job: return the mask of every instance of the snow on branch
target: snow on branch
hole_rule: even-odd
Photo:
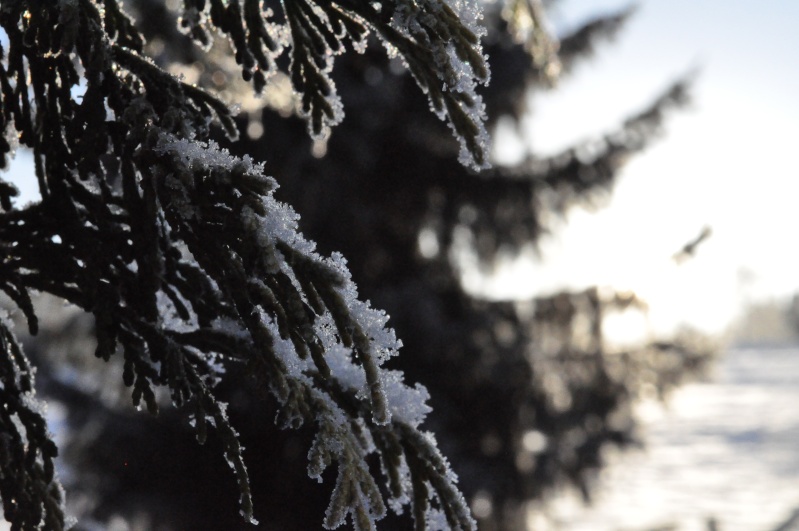
[[[289,75],[295,91],[300,94],[300,113],[307,118],[310,133],[315,137],[325,139],[330,133],[330,129],[342,120],[344,111],[331,76],[335,56],[343,53],[347,41],[358,51],[364,51],[369,32],[374,32],[382,41],[392,56],[398,55],[427,95],[432,109],[442,119],[446,119],[461,144],[460,162],[476,169],[488,168],[488,135],[484,127],[485,115],[484,105],[476,90],[477,86],[488,82],[490,74],[479,39],[486,33],[480,24],[482,13],[476,0],[385,0],[372,2],[345,0],[298,0],[280,3],[282,14],[262,8],[260,0],[245,0],[224,3],[220,0],[185,0],[180,22],[181,28],[203,47],[212,44],[212,30],[216,29],[228,37],[234,49],[245,80],[251,80],[259,93],[277,70],[277,59],[288,49],[290,58]]]
[[[386,510],[411,505],[418,530],[444,520],[452,530],[476,527],[449,467],[430,436],[418,429],[429,410],[425,388],[405,385],[402,374],[382,367],[401,347],[384,313],[361,301],[342,256],[321,257],[298,230],[299,215],[273,197],[278,184],[250,157],[236,157],[210,140],[212,123],[234,133],[230,110],[209,93],[173,78],[142,55],[142,37],[114,1],[70,0],[48,5],[20,0],[3,3],[0,20],[10,42],[0,64],[1,117],[6,127],[14,127],[20,143],[32,149],[43,201],[18,210],[5,195],[0,216],[0,245],[7,256],[0,269],[3,289],[19,304],[35,333],[37,321],[27,294],[31,289],[55,294],[95,316],[98,358],[124,357],[123,382],[130,387],[133,403],[157,414],[156,387],[167,388],[173,404],[185,411],[202,444],[210,424],[221,436],[225,457],[237,478],[242,516],[255,523],[243,450],[214,387],[229,376],[224,364],[239,363],[278,402],[276,420],[282,427],[314,426],[317,433],[309,453],[309,474],[316,478],[333,463],[339,471],[324,525],[337,528],[349,516],[356,529],[373,529]],[[489,77],[479,47],[479,13],[472,4],[413,3],[404,7],[300,2],[287,11],[295,61],[304,61],[295,78],[311,96],[307,108],[314,131],[335,121],[336,111],[328,78],[332,45],[346,34],[360,42],[365,22],[377,28],[400,51],[419,80],[425,80],[434,107],[448,116],[476,166],[483,165],[482,105],[473,91],[475,82]],[[2,466],[0,491],[7,516],[17,525],[64,527],[64,516],[51,462],[56,450],[30,400],[21,399],[28,390],[26,361],[4,327],[0,334],[7,347],[0,357],[1,440],[2,458],[27,468],[14,475]],[[262,46],[276,54],[288,39],[252,1],[208,2],[187,1],[183,27],[202,42],[205,24],[213,25],[232,37],[238,58],[253,77],[272,68]],[[371,453],[379,454],[384,478],[378,477],[365,460]],[[86,90],[79,102],[71,90],[81,82]],[[379,483],[388,484],[388,505],[384,502]],[[28,506],[17,501],[23,488]],[[18,436],[20,422],[28,435]],[[23,446],[31,457],[17,455]]]

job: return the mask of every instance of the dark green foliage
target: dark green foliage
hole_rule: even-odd
[[[486,167],[485,138],[482,122],[482,105],[474,90],[474,81],[488,82],[488,69],[480,47],[478,28],[462,18],[476,16],[469,11],[459,15],[447,3],[425,0],[420,2],[314,1],[302,0],[281,3],[276,13],[260,0],[224,3],[220,0],[185,0],[180,26],[200,44],[208,47],[212,41],[211,31],[217,29],[229,37],[245,80],[252,80],[255,90],[260,93],[275,70],[278,59],[290,41],[290,77],[293,87],[301,96],[301,113],[308,118],[309,131],[315,136],[327,137],[329,128],[342,120],[341,104],[331,77],[334,55],[342,53],[347,39],[359,50],[363,50],[368,32],[373,31],[404,60],[420,86],[428,95],[433,109],[442,117],[447,116],[456,135],[463,139],[467,153],[462,156],[476,167]],[[449,55],[450,49],[462,64]]]
[[[326,250],[342,250],[363,294],[388,312],[405,346],[396,366],[430,388],[433,411],[429,418],[444,452],[452,461],[467,499],[490,497],[493,511],[478,522],[481,529],[521,529],[527,501],[544,499],[559,487],[574,486],[590,498],[594,475],[603,465],[608,447],[627,447],[639,442],[631,406],[645,388],[665,393],[705,365],[710,358],[707,347],[686,336],[621,352],[611,349],[595,324],[625,304],[625,296],[599,291],[554,294],[529,302],[487,301],[465,291],[460,283],[461,265],[455,257],[464,234],[487,270],[501,257],[512,256],[553,228],[553,221],[571,208],[607,197],[626,161],[650,145],[662,133],[667,116],[686,103],[689,79],[677,79],[648,105],[605,134],[546,158],[530,155],[516,167],[497,166],[475,175],[454,161],[458,147],[436,125],[409,79],[395,73],[381,54],[367,52],[341,63],[336,80],[348,115],[330,139],[324,160],[289,152],[289,146],[304,146],[302,123],[281,121],[276,112],[263,112],[264,131],[275,131],[258,142],[244,142],[243,150],[264,152],[282,186],[280,193],[303,213],[303,229]],[[531,64],[530,54],[503,31],[505,24],[497,13],[488,13],[487,55],[491,58],[492,82],[483,93],[490,124],[502,116],[521,120],[528,91],[551,90],[552,83],[541,67]],[[598,41],[618,30],[618,14],[612,13],[560,38],[561,62],[572,67],[596,51]],[[437,251],[420,253],[420,233],[436,241]],[[538,441],[536,451],[527,450],[524,436]]]
[[[458,471],[467,497],[489,492],[495,510],[479,522],[486,529],[519,529],[523,504],[567,483],[590,495],[590,473],[602,465],[603,448],[635,441],[630,405],[644,382],[665,392],[707,359],[679,343],[655,343],[630,352],[613,352],[605,347],[599,325],[604,314],[636,300],[592,291],[536,299],[534,306],[484,301],[465,292],[458,281],[455,234],[466,231],[484,264],[536,241],[553,217],[610,189],[623,162],[658,135],[666,111],[686,101],[686,82],[680,81],[612,133],[544,160],[531,156],[515,168],[499,167],[477,174],[457,162],[486,166],[482,118],[521,117],[525,92],[549,87],[592,49],[595,39],[614,35],[628,13],[595,19],[557,42],[542,28],[543,7],[537,0],[508,0],[509,14],[487,13],[494,82],[484,90],[485,106],[473,89],[489,77],[472,11],[433,1],[355,2],[184,0],[178,26],[206,48],[218,31],[228,38],[244,79],[267,91],[271,75],[285,75],[298,93],[298,120],[263,111],[264,140],[234,147],[268,160],[274,180],[248,159],[231,156],[214,142],[236,137],[237,125],[228,107],[207,91],[171,76],[145,56],[145,40],[168,42],[167,57],[198,57],[148,0],[131,2],[140,19],[136,26],[116,2],[83,0],[54,4],[17,0],[0,5],[0,22],[10,42],[1,63],[2,125],[33,151],[42,202],[19,209],[11,185],[0,182],[0,242],[6,257],[0,269],[0,285],[37,330],[30,289],[55,295],[94,315],[97,357],[118,370],[136,405],[160,414],[162,439],[143,429],[156,421],[131,416],[92,399],[47,368],[48,357],[31,348],[44,366],[45,388],[71,407],[75,430],[92,423],[88,410],[97,410],[106,428],[92,441],[73,441],[71,451],[87,443],[92,460],[76,461],[99,477],[113,477],[89,494],[97,501],[96,519],[142,511],[177,528],[242,526],[218,509],[220,485],[229,480],[202,454],[178,446],[186,441],[167,403],[171,400],[192,423],[194,437],[223,453],[234,474],[245,518],[266,505],[268,521],[283,530],[341,525],[348,516],[357,529],[371,529],[377,519],[408,504],[415,529],[429,529],[436,521],[456,530],[475,527],[466,504],[431,435],[417,428],[420,415],[398,416],[385,389],[398,383],[381,365],[397,345],[383,315],[358,302],[342,259],[322,259],[294,230],[294,213],[273,199],[275,189],[303,214],[303,227],[327,255],[342,250],[362,294],[389,311],[405,345],[395,365],[432,388],[431,424]],[[1,491],[5,507],[25,485],[33,485],[28,504],[9,519],[54,527],[63,523],[60,494],[35,467]],[[414,78],[402,77],[376,47],[332,61],[348,41],[360,50],[369,33],[380,39],[404,61]],[[135,455],[166,476],[155,482],[109,467],[110,455]],[[45,473],[54,454],[40,417],[30,416],[31,451]],[[336,483],[324,518],[309,507],[320,500],[299,464],[307,451],[309,475]],[[312,158],[307,132],[324,137],[341,119],[341,102],[350,113],[328,140],[328,157]],[[341,377],[341,351],[364,378],[360,390]],[[418,244],[422,230],[435,235],[439,252],[422,257]],[[179,509],[189,491],[206,495],[189,516]],[[545,444],[533,453],[523,441],[533,431]],[[439,125],[427,105],[452,125],[457,141]],[[29,365],[19,349],[11,349],[12,367]],[[298,464],[270,476],[264,463]],[[408,528],[411,520],[389,516],[384,525]],[[270,429],[273,412],[279,428],[304,428],[286,435]],[[242,446],[257,467],[250,478],[244,464]],[[4,158],[14,142],[0,142]]]
[[[25,530],[40,527],[56,531],[64,528],[63,492],[55,476],[54,460],[59,451],[49,437],[45,420],[34,397],[33,384],[33,371],[5,320],[0,326],[0,407],[0,491],[5,519],[12,523],[12,530]]]
[[[214,425],[238,483],[242,515],[254,523],[250,484],[237,434],[212,390],[219,378],[215,359],[243,363],[246,373],[277,400],[283,426],[316,424],[318,431],[310,454],[312,475],[317,478],[330,463],[338,464],[338,480],[325,522],[330,527],[340,526],[349,512],[357,529],[371,529],[387,510],[365,456],[373,451],[371,437],[392,437],[400,452],[384,463],[390,478],[407,473],[414,483],[431,483],[434,506],[426,498],[415,514],[422,519],[438,504],[454,529],[471,529],[473,522],[436,447],[418,432],[416,414],[392,420],[380,365],[396,348],[392,332],[382,329],[383,316],[354,299],[354,289],[340,259],[324,260],[295,232],[293,211],[271,199],[277,184],[248,159],[233,158],[209,139],[215,123],[231,138],[237,133],[229,108],[212,95],[170,76],[142,54],[143,38],[115,1],[79,0],[54,5],[22,0],[2,3],[0,19],[10,43],[0,70],[3,122],[17,131],[20,143],[32,149],[42,202],[18,210],[9,200],[14,191],[6,184],[0,223],[0,243],[5,254],[2,288],[27,316],[32,335],[38,327],[28,292],[33,289],[53,294],[95,315],[98,358],[106,361],[123,354],[122,382],[132,389],[133,404],[158,413],[157,388],[167,388],[172,401],[192,418],[200,443],[206,440],[208,422]],[[3,435],[11,435],[11,465],[0,474],[7,517],[17,526],[63,527],[60,493],[52,487],[55,449],[44,429],[44,421],[13,394],[2,401],[5,416],[16,416],[26,430],[27,458],[15,454],[23,443],[10,420],[3,422]],[[357,42],[366,33],[356,6],[323,5],[325,15],[305,3],[290,3],[285,14],[292,34],[292,75],[315,133],[335,117],[328,46],[338,47],[342,28]],[[203,43],[211,26],[229,35],[245,73],[260,89],[271,66],[264,52],[277,49],[258,2],[214,2],[206,22],[203,3],[187,2],[183,26]],[[477,37],[447,8],[429,22],[436,47],[454,46],[459,56],[482,66]],[[366,396],[349,391],[352,383],[337,384],[326,359],[331,348],[348,349],[365,376]],[[4,373],[3,393],[29,392],[30,382],[14,380],[28,370]],[[419,73],[464,78],[440,62],[415,67]],[[443,89],[433,100],[453,98],[466,108],[478,105],[455,89]],[[7,347],[7,362],[28,365],[19,348]],[[389,27],[370,11],[367,21],[382,32]],[[483,154],[468,133],[466,143],[479,162]],[[406,486],[394,481],[391,496],[402,500]],[[404,45],[413,40],[394,29],[393,42]],[[80,82],[85,85],[80,100],[73,95]],[[452,110],[456,123],[469,120]],[[430,5],[413,16],[429,15]],[[24,471],[10,473],[24,462]]]

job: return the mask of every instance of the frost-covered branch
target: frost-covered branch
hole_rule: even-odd
[[[489,81],[488,66],[479,40],[486,32],[480,25],[482,14],[475,0],[399,0],[363,1],[303,0],[275,3],[275,11],[259,0],[224,2],[220,0],[185,0],[180,26],[202,46],[209,46],[213,41],[212,32],[216,29],[227,35],[235,51],[244,79],[253,81],[255,90],[260,92],[277,69],[278,58],[288,49],[290,58],[289,75],[294,88],[301,96],[300,113],[308,118],[310,134],[324,139],[343,118],[343,109],[331,76],[335,56],[343,53],[347,40],[357,52],[365,49],[368,33],[374,32],[382,41],[391,55],[401,59],[428,97],[433,110],[442,119],[446,119],[461,144],[460,162],[478,169],[488,167],[484,105],[475,88]]]
[[[277,421],[285,427],[316,426],[316,437],[309,453],[309,474],[318,479],[325,468],[335,463],[339,473],[324,525],[337,528],[349,514],[356,529],[370,529],[387,512],[377,478],[365,458],[376,451],[381,457],[394,511],[410,503],[418,530],[446,521],[450,529],[471,529],[475,526],[448,465],[429,436],[418,429],[428,411],[426,389],[406,386],[400,373],[382,367],[402,346],[386,323],[389,317],[360,300],[342,256],[321,257],[298,230],[298,214],[272,196],[278,184],[248,157],[237,158],[209,139],[215,123],[233,137],[235,130],[230,111],[212,95],[168,75],[142,55],[142,37],[114,1],[68,0],[50,6],[21,0],[2,3],[0,21],[10,41],[0,67],[3,121],[7,135],[32,148],[43,201],[19,210],[12,203],[13,188],[3,183],[0,242],[5,258],[0,267],[1,287],[22,309],[34,334],[37,322],[27,291],[33,289],[55,294],[95,315],[98,358],[124,357],[123,382],[132,389],[133,403],[157,414],[156,387],[166,387],[174,405],[185,410],[202,444],[210,423],[220,433],[226,458],[238,480],[242,516],[254,523],[248,474],[236,432],[214,390],[228,363],[244,363],[250,376],[277,400]],[[475,24],[480,15],[473,7],[430,2],[382,7],[394,14],[378,27],[379,4],[295,3],[286,12],[291,35],[294,82],[302,85],[314,132],[335,122],[329,46],[341,38],[343,28],[358,41],[361,18],[385,33],[428,89],[435,109],[446,113],[477,166],[484,163],[475,80],[487,79]],[[45,432],[43,420],[20,395],[30,392],[30,382],[20,379],[27,362],[6,334],[1,411],[20,420],[3,420],[3,437],[10,433],[14,449],[23,439],[14,435],[20,421],[27,432],[25,471],[3,467],[1,493],[8,518],[17,526],[63,526],[62,500],[53,478],[54,445]],[[240,61],[254,78],[273,67],[260,45],[275,53],[288,42],[254,1],[210,2],[209,23],[231,36]],[[206,39],[204,3],[187,1],[184,25],[198,40]],[[80,103],[71,92],[80,82],[86,87]]]

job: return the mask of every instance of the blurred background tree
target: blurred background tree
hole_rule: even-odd
[[[207,56],[176,30],[177,16],[170,1],[132,0],[128,8],[147,38],[148,51],[164,67],[241,105],[239,125],[245,136],[229,149],[267,162],[266,170],[282,185],[276,197],[294,206],[302,217],[301,229],[325,253],[342,251],[363,297],[387,312],[405,348],[391,366],[429,387],[433,409],[426,426],[437,434],[442,451],[450,459],[482,530],[524,529],[527,507],[562,487],[576,487],[588,501],[606,449],[638,443],[632,405],[644,392],[663,394],[705,365],[710,352],[702,342],[690,336],[617,350],[603,337],[603,319],[612,312],[646,311],[646,304],[634,295],[598,288],[525,300],[498,301],[466,289],[462,280],[471,267],[488,276],[499,261],[511,260],[547,232],[574,206],[597,203],[609,194],[623,164],[661,134],[665,114],[687,102],[688,80],[677,80],[612,131],[547,157],[538,157],[531,147],[519,163],[476,173],[458,163],[458,143],[432,112],[405,69],[379,46],[340,57],[333,75],[347,115],[326,141],[309,140],[305,121],[295,115],[296,102],[287,79],[278,74],[268,84],[264,99],[254,99],[221,42]],[[105,528],[120,521],[135,529],[245,529],[236,509],[235,483],[211,436],[206,446],[197,446],[191,428],[168,408],[156,419],[130,410],[127,394],[97,382],[121,381],[121,364],[86,361],[93,324],[83,315],[54,308],[38,337],[24,340],[26,349],[39,367],[40,392],[55,403],[54,416],[63,411],[64,482],[69,494],[68,502],[82,529]],[[557,1],[509,0],[485,5],[488,34],[484,42],[492,72],[491,83],[483,92],[491,129],[501,122],[519,127],[531,93],[557,89],[557,83],[625,27],[633,10],[623,9],[590,19],[566,35],[552,35],[544,17]],[[229,386],[220,390],[246,449],[256,513],[263,529],[299,530],[319,528],[329,492],[307,478],[305,463],[311,432],[282,432],[253,402],[251,390]],[[410,518],[391,515],[380,524],[383,529],[408,529]],[[563,120],[578,123],[581,116],[563,116]]]

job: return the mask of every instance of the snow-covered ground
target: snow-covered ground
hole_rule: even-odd
[[[572,497],[560,498],[550,510],[548,524],[537,518],[530,519],[533,530],[558,529],[573,531],[602,531],[664,529],[686,531],[708,530],[708,519],[715,518],[719,531],[770,531],[783,522],[799,507],[799,347],[733,348],[721,359],[709,381],[685,386],[673,394],[666,408],[653,404],[644,404],[641,409],[647,443],[645,450],[613,456],[614,464],[602,473],[596,504],[587,509]],[[798,523],[790,527],[790,531],[799,530]]]
[[[603,472],[595,506],[586,509],[575,497],[565,496],[551,504],[546,520],[540,515],[531,519],[531,530],[598,531],[708,531],[708,518],[716,518],[718,531],[772,531],[799,507],[799,346],[787,348],[733,348],[719,361],[709,381],[686,385],[672,395],[666,408],[652,402],[641,406],[647,444],[645,449],[611,456],[614,463]],[[784,531],[799,531],[797,524]],[[0,521],[0,530],[8,528]]]

